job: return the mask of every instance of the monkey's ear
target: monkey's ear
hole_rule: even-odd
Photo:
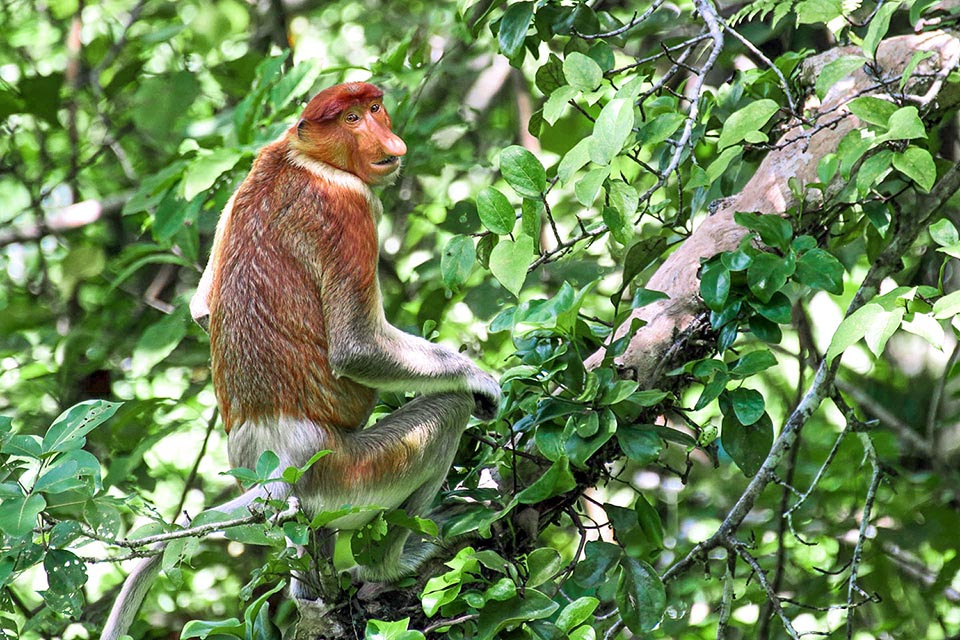
[[[303,130],[306,124],[307,124],[307,120],[302,118],[299,121],[297,125],[297,134],[298,138],[303,138]]]

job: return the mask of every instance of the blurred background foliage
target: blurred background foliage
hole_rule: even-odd
[[[336,82],[366,79],[383,87],[393,122],[409,149],[400,181],[383,191],[381,276],[387,316],[398,327],[464,347],[502,378],[508,396],[496,427],[465,439],[450,485],[501,507],[459,522],[460,530],[500,533],[475,545],[521,567],[505,572],[493,556],[463,554],[451,565],[447,590],[423,601],[429,613],[467,619],[446,632],[453,637],[713,637],[728,613],[727,637],[787,637],[749,565],[724,579],[723,554],[670,582],[664,598],[658,575],[713,531],[746,486],[749,471],[810,382],[805,344],[824,352],[883,235],[851,196],[835,225],[816,237],[843,268],[839,291],[800,280],[782,285],[787,307],[753,321],[751,333],[728,328],[719,359],[693,353],[662,392],[618,385],[612,365],[589,377],[582,364],[628,307],[648,301],[641,284],[705,213],[710,202],[740,189],[766,152],[759,137],[721,158],[717,136],[730,116],[759,99],[785,100],[781,85],[771,69],[742,67],[746,50],[734,40],[720,53],[677,175],[658,176],[670,163],[687,108],[681,81],[642,96],[644,111],[610,155],[577,161],[576,146],[599,130],[600,112],[618,93],[635,99],[672,66],[663,59],[625,68],[665,45],[690,45],[701,29],[690,2],[662,7],[625,35],[578,37],[614,30],[659,3],[589,2],[178,1],[7,0],[0,8],[0,402],[4,435],[2,500],[25,508],[2,513],[0,628],[7,638],[94,638],[123,574],[80,524],[113,539],[138,526],[217,503],[234,494],[209,376],[207,339],[186,308],[207,256],[217,215],[263,145],[286,130],[312,92]],[[900,331],[876,354],[857,344],[845,355],[841,390],[891,429],[871,428],[869,448],[856,437],[844,438],[813,495],[789,521],[781,516],[794,495],[783,486],[767,490],[739,534],[772,573],[795,628],[843,638],[848,614],[857,638],[948,638],[960,635],[957,475],[956,341],[947,317],[939,345]],[[218,538],[195,546],[181,572],[172,562],[148,598],[134,637],[171,638],[188,620],[238,617],[278,582],[269,547]],[[757,20],[740,27],[789,76],[808,51],[864,33],[826,28],[838,2],[795,24],[770,10],[792,3],[766,3]],[[942,226],[922,237],[894,284],[927,286],[917,300],[930,300],[955,288],[955,260],[931,248],[955,246],[955,229]],[[779,480],[803,491],[827,459],[846,420],[830,403],[810,419]],[[521,503],[540,508],[539,536],[496,523],[518,504],[483,487],[482,471],[495,470],[528,491]],[[847,579],[871,475],[864,452],[878,452],[883,469],[851,613]],[[116,401],[81,406],[112,415],[94,428],[84,408],[60,421],[76,429],[66,445],[41,439],[57,416],[80,401]],[[731,365],[753,351],[774,355],[772,363],[720,380],[712,361]],[[955,124],[945,117],[923,145],[947,158],[955,156]],[[528,196],[507,168],[536,169],[519,147],[533,154],[549,179]],[[877,172],[870,193],[900,194],[910,180]],[[525,477],[507,443],[543,456],[538,472]],[[36,485],[57,464],[71,464],[62,485]],[[282,625],[294,615],[278,593],[271,614]],[[732,436],[754,423],[760,435],[736,445]],[[757,405],[747,386],[761,396],[759,423],[742,418]],[[518,222],[500,217],[503,194]],[[75,453],[82,444],[103,467]],[[905,431],[928,445],[907,447]],[[403,637],[404,625],[377,637]],[[610,83],[588,86],[597,71]]]

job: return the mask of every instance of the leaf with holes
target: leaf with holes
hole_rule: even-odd
[[[75,405],[60,415],[51,426],[44,437],[42,443],[43,453],[63,452],[82,447],[85,442],[85,435],[111,417],[122,404],[101,400],[90,400]]]

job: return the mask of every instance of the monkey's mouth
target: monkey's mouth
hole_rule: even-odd
[[[373,163],[375,166],[386,167],[399,163],[399,156],[387,156],[383,159],[379,161]]]

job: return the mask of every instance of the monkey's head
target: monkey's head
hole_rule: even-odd
[[[333,86],[318,93],[307,105],[298,124],[290,132],[291,139],[298,150],[310,157],[355,175],[368,184],[374,185],[386,183],[395,178],[400,167],[400,157],[406,153],[406,146],[402,139],[392,132],[391,121],[382,102],[383,92],[369,83],[353,82]]]

